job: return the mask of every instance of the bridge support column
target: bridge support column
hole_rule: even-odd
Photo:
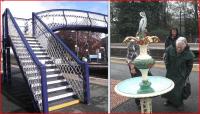
[[[7,75],[8,77],[7,72],[7,47],[8,33],[8,24],[7,20],[8,22],[7,17],[7,9],[6,11],[3,15],[3,21],[2,19],[3,23],[2,22],[3,26],[3,34],[2,43],[3,51],[2,49],[3,53],[3,75],[2,79],[3,83],[6,83],[8,80]]]
[[[3,38],[3,42],[2,40],[3,44],[3,74],[2,81],[4,84],[7,80],[7,75],[6,66],[7,68],[6,61],[6,41],[4,37]]]
[[[10,85],[11,83],[11,68],[10,55],[10,40],[11,42],[10,37],[8,37],[7,40],[6,55],[6,58],[7,62],[6,60],[7,64],[6,66],[8,67],[6,67],[7,73],[7,80]]]

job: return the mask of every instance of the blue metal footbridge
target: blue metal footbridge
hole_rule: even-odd
[[[107,15],[91,12],[78,10],[66,9],[56,9],[44,11],[36,13],[32,13],[32,18],[28,19],[19,18],[13,17],[13,16],[9,9],[6,9],[2,16],[3,26],[3,35],[2,39],[3,53],[3,83],[9,84],[13,83],[11,75],[10,48],[12,48],[14,55],[25,80],[32,96],[33,103],[38,111],[43,112],[48,112],[53,111],[82,102],[88,104],[90,101],[89,73],[88,63],[81,61],[76,55],[66,44],[62,42],[61,38],[54,33],[55,31],[62,30],[89,30],[87,31],[106,33],[108,32],[108,28]]]

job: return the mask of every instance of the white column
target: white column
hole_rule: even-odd
[[[152,98],[142,98],[141,100],[140,98],[141,109],[141,113],[144,114],[152,114]]]

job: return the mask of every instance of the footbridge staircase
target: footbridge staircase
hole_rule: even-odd
[[[89,72],[88,63],[81,61],[67,45],[63,43],[61,39],[54,32],[61,29],[74,30],[89,30],[91,31],[107,33],[107,16],[102,14],[91,12],[78,10],[64,9],[57,9],[44,11],[36,13],[32,13],[32,18],[28,19],[19,18],[13,17],[13,16],[9,9],[6,9],[2,16],[3,24],[3,79],[4,83],[12,82],[11,72],[10,53],[10,48],[12,48],[15,57],[25,80],[31,92],[34,104],[40,112],[46,112],[55,111],[62,108],[82,102],[88,104],[90,101]]]

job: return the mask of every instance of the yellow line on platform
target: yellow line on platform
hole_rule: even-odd
[[[60,109],[66,107],[76,104],[80,103],[80,100],[75,100],[65,103],[53,106],[49,107],[49,111],[52,111]]]

